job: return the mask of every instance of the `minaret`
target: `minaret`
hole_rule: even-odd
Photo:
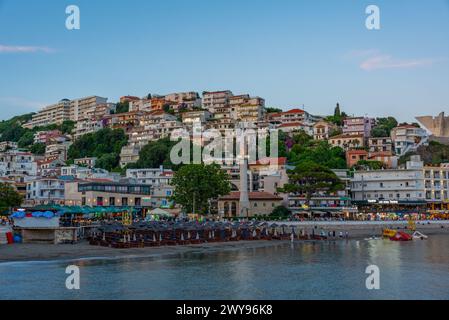
[[[248,153],[247,151],[248,147],[243,134],[243,138],[241,139],[240,152],[239,159],[240,157],[240,200],[239,204],[240,212],[240,217],[248,217],[249,213],[250,205],[248,193]]]

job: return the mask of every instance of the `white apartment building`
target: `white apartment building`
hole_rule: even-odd
[[[25,205],[30,206],[42,205],[51,204],[57,204],[64,205],[64,193],[65,181],[57,178],[51,177],[41,177],[43,178],[38,178],[31,181],[27,182],[26,193]]]
[[[75,140],[80,138],[82,136],[89,133],[93,133],[100,130],[104,128],[103,120],[99,120],[88,118],[77,121],[75,128],[74,137]]]
[[[449,163],[445,163],[438,166],[425,166],[423,170],[424,170],[424,178],[425,198],[427,202],[431,204],[434,209],[436,206],[442,209],[449,209],[449,199],[448,195],[449,191]]]
[[[233,94],[230,90],[224,90],[226,91],[203,92],[203,107],[213,114],[214,114],[215,118],[230,118],[231,116],[229,101]]]
[[[91,96],[83,98],[75,99],[70,101],[70,119],[74,121],[80,121],[78,120],[89,118],[93,114],[95,114],[97,108],[101,105],[107,105],[107,98],[100,97],[96,96]]]
[[[31,128],[35,127],[46,126],[52,124],[62,124],[64,121],[71,120],[71,104],[70,100],[66,99],[62,99],[62,100],[55,104],[48,106],[44,108],[40,111],[32,116],[32,120],[28,123],[23,126],[25,127]]]
[[[5,152],[0,153],[0,177],[33,176],[37,176],[37,164],[34,155],[28,152],[23,152],[14,150],[10,150]]]
[[[250,97],[248,94],[243,96],[235,96],[230,99],[231,117],[235,120],[245,122],[258,122],[263,120],[265,116],[265,100],[259,97]]]
[[[412,125],[403,125],[392,129],[391,134],[391,138],[393,142],[394,148],[396,155],[401,156],[409,152],[415,151],[419,146],[424,145],[428,142],[428,136],[427,131],[423,129]]]
[[[78,179],[103,179],[113,181],[120,181],[120,173],[111,173],[106,170],[98,168],[91,168],[83,167],[76,165],[72,165],[70,166],[66,166],[61,168],[61,176],[66,177],[70,177]]]
[[[162,165],[160,168],[140,169],[128,169],[126,172],[126,177],[131,178],[137,180],[137,182],[141,184],[145,184],[153,186],[162,186],[170,184],[174,174],[173,170],[165,169]]]
[[[366,171],[356,171],[351,182],[352,199],[356,201],[380,202],[384,201],[397,202],[402,201],[406,202],[417,201],[425,201],[425,192],[423,164],[419,156],[413,156],[411,160],[407,162],[405,169],[378,170]]]

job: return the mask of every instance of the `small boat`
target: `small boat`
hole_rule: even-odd
[[[383,232],[383,237],[390,238],[394,237],[395,235],[396,237],[397,232],[396,230],[388,229],[384,229]]]
[[[425,235],[418,231],[415,231],[412,236],[414,238],[412,239],[420,240],[424,240],[428,239],[428,236]]]
[[[397,234],[389,239],[392,241],[412,241],[413,239],[413,237],[409,234],[399,231],[395,233]]]

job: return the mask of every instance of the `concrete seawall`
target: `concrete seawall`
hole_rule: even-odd
[[[285,224],[289,226],[294,226],[296,230],[305,230],[308,234],[312,233],[312,230],[315,230],[315,234],[319,234],[323,229],[326,233],[335,231],[337,235],[340,231],[344,233],[348,232],[350,238],[360,238],[374,236],[379,236],[382,234],[382,230],[386,228],[397,230],[405,230],[408,225],[408,221],[328,221],[305,221],[303,222],[275,222],[278,224]],[[416,230],[428,235],[435,234],[449,234],[449,221],[420,221],[416,223]]]

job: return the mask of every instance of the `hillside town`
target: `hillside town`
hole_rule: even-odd
[[[170,137],[176,130],[184,129],[190,132],[195,124],[200,124],[202,129],[233,130],[241,123],[250,123],[259,130],[279,130],[279,155],[242,163],[232,159],[225,159],[218,164],[228,175],[231,187],[228,193],[209,199],[209,206],[204,214],[220,219],[253,218],[273,217],[274,212],[282,212],[285,219],[349,219],[358,220],[399,219],[407,215],[429,218],[449,218],[449,159],[446,151],[437,159],[429,157],[429,148],[446,149],[449,141],[449,118],[442,113],[438,116],[416,117],[417,123],[399,123],[392,117],[378,118],[345,114],[338,103],[331,115],[317,115],[303,107],[284,110],[266,107],[264,98],[224,90],[212,92],[183,92],[164,95],[123,96],[118,103],[110,103],[107,98],[96,96],[61,101],[45,107],[35,113],[4,122],[0,132],[0,182],[13,188],[22,198],[21,203],[4,209],[6,213],[14,208],[30,209],[47,206],[86,208],[130,208],[143,216],[152,211],[159,210],[174,216],[199,213],[193,208],[175,202],[176,187],[172,182],[179,167],[173,166],[166,156],[148,160],[159,152],[161,141],[170,144]],[[326,168],[338,179],[339,189],[318,187],[314,190],[306,190],[300,180],[295,180],[292,174],[306,159]]]

